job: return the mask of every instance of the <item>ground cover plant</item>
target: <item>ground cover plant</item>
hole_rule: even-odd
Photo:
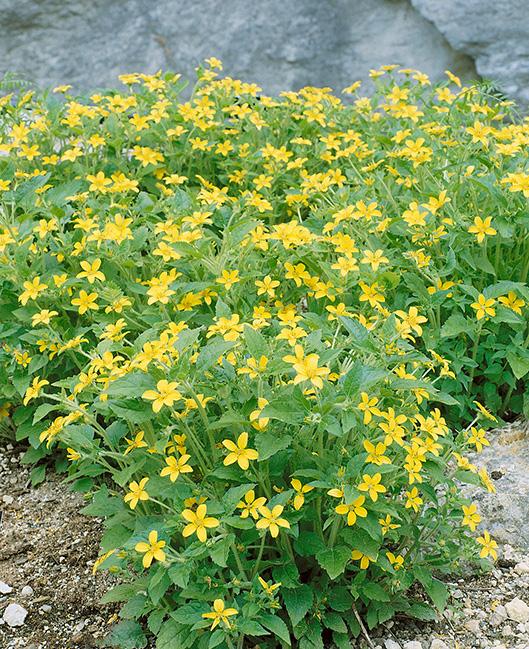
[[[0,391],[2,413],[29,444],[26,462],[37,462],[33,480],[42,480],[48,456],[59,446],[68,453],[57,460],[77,489],[93,497],[85,512],[107,518],[98,569],[112,569],[123,581],[107,598],[125,603],[110,642],[123,647],[145,646],[147,630],[157,636],[158,647],[298,647],[349,646],[351,637],[400,613],[427,619],[446,603],[447,591],[439,577],[471,558],[483,562],[496,555],[494,540],[481,528],[478,508],[461,494],[461,481],[493,489],[488,476],[466,456],[488,444],[486,430],[496,422],[490,411],[511,415],[525,410],[525,375],[529,370],[526,278],[529,267],[526,202],[529,179],[526,169],[527,123],[514,120],[509,105],[447,73],[447,82],[433,87],[424,73],[388,66],[372,73],[377,88],[370,98],[360,96],[358,83],[346,89],[344,102],[325,89],[307,88],[270,99],[255,85],[217,76],[221,63],[210,58],[189,101],[179,99],[183,86],[176,74],[122,75],[124,89],[74,99],[67,85],[48,93],[25,92],[3,96],[0,172]]]

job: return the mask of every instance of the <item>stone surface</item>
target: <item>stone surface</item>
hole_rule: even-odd
[[[3,619],[8,626],[13,627],[21,626],[24,624],[28,611],[17,603],[10,603],[6,608],[3,615]]]
[[[358,78],[366,78],[370,69],[390,62],[418,68],[439,78],[447,68],[464,77],[475,77],[476,71],[470,58],[454,50],[436,27],[411,6],[408,0],[291,0],[261,0],[257,2],[242,0],[159,0],[152,2],[135,0],[0,0],[0,70],[21,73],[43,85],[69,83],[81,88],[116,85],[117,74],[125,72],[154,72],[161,68],[174,70],[192,78],[194,67],[206,57],[215,56],[224,60],[226,74],[259,83],[269,93],[311,85],[325,85],[340,90]]]
[[[508,617],[512,620],[516,622],[524,623],[529,621],[529,607],[524,601],[517,597],[516,597],[505,605],[505,607]]]
[[[442,640],[438,638],[434,638],[431,643],[430,648],[431,649],[449,649],[448,645]]]
[[[465,488],[477,504],[482,517],[481,528],[486,529],[497,542],[523,548],[529,549],[529,465],[529,434],[528,423],[516,424],[498,431],[491,431],[488,435],[491,444],[483,452],[472,457],[472,461],[477,465],[486,467],[496,489],[496,493],[489,493],[483,489]]]
[[[403,649],[423,649],[423,644],[419,641],[408,641],[410,642],[406,642],[403,646]]]
[[[529,16],[527,0],[446,0],[442,3],[437,0],[411,0],[412,5],[437,27],[456,51],[464,52],[474,59],[478,73],[485,78],[494,80],[505,93],[525,103],[529,102]]]
[[[10,586],[6,583],[2,581],[0,581],[0,594],[8,594],[12,592],[12,587]]]

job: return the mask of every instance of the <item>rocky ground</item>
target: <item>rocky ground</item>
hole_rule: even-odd
[[[111,576],[99,573],[92,575],[92,567],[97,555],[101,524],[78,513],[84,502],[79,494],[74,494],[53,475],[36,488],[31,488],[28,469],[19,463],[20,453],[9,445],[0,449],[0,649],[82,649],[100,646],[117,618],[115,608],[100,605],[99,599],[111,585]],[[517,550],[505,543],[501,548],[500,558],[494,570],[487,575],[472,575],[449,582],[451,597],[449,607],[438,623],[415,623],[408,620],[394,620],[371,634],[369,641],[363,637],[356,644],[357,648],[401,649],[529,649],[529,549]],[[500,479],[506,474],[500,466],[490,466],[497,474],[497,488],[506,503]],[[501,515],[509,519],[506,507],[495,510],[495,524],[499,525]],[[518,521],[523,528],[529,518],[529,500],[526,500],[526,520]],[[504,449],[497,456],[512,463]],[[511,470],[510,484],[506,482],[506,489],[514,488]],[[522,544],[529,541],[520,537]]]

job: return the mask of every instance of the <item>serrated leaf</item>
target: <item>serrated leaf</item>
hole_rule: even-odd
[[[293,626],[296,626],[306,615],[310,609],[313,603],[313,593],[310,587],[305,584],[303,584],[294,590],[283,589],[282,593],[282,597]]]
[[[331,579],[335,579],[339,575],[343,573],[348,562],[351,558],[351,550],[345,546],[337,546],[332,548],[327,548],[319,552],[316,556],[316,558],[319,564],[329,575]]]

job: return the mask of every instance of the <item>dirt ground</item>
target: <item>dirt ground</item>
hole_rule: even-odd
[[[12,588],[12,592],[0,597],[0,618],[7,604],[15,602],[27,609],[28,615],[23,626],[11,628],[6,624],[0,625],[0,648],[5,649],[81,649],[92,647],[108,632],[108,626],[115,618],[115,612],[111,608],[100,605],[99,600],[111,584],[111,578],[105,574],[92,575],[92,565],[97,557],[101,523],[78,513],[83,503],[82,495],[72,493],[53,473],[37,488],[31,488],[28,469],[19,463],[19,453],[9,449],[0,449],[0,580]],[[24,596],[21,589],[30,586],[34,593]]]

